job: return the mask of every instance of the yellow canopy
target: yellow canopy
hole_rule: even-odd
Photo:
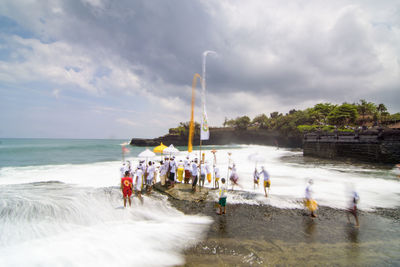
[[[165,146],[161,141],[161,144],[153,149],[153,152],[158,153],[162,153],[165,148],[167,148],[167,146]]]

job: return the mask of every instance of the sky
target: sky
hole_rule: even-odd
[[[208,55],[206,74],[206,107],[210,126],[221,126],[225,118],[247,115],[252,118],[259,114],[277,111],[285,113],[292,109],[305,109],[323,101],[338,104],[345,102],[353,103],[363,99],[379,104],[384,103],[390,113],[400,112],[400,1],[382,0],[338,1],[222,0],[215,1],[197,0],[41,0],[1,0],[0,6],[0,137],[35,138],[152,138],[166,134],[169,128],[190,120],[191,86],[194,74],[202,72],[202,53],[207,50],[217,51],[217,55]],[[201,111],[200,88],[196,93],[195,120],[200,121]]]

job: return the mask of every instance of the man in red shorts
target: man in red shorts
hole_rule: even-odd
[[[132,177],[129,177],[129,171],[127,171],[126,170],[125,175],[122,179],[121,177],[121,188],[123,195],[124,203],[124,207],[126,207],[126,201],[128,197],[129,206],[131,206],[132,185],[133,182]]]

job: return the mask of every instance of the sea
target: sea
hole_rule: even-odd
[[[144,197],[143,205],[134,197],[132,208],[123,208],[122,196],[119,189],[122,154],[121,144],[127,140],[57,139],[4,139],[0,140],[0,266],[171,266],[184,264],[183,251],[201,241],[209,229],[212,219],[203,215],[186,215],[171,206],[165,196],[157,193]],[[271,205],[279,208],[292,209],[303,209],[302,200],[309,180],[313,179],[312,192],[319,205],[340,209],[348,208],[351,192],[355,190],[360,196],[359,209],[371,212],[378,208],[398,208],[400,204],[400,172],[395,166],[378,164],[328,160],[303,157],[302,151],[268,146],[241,145],[203,146],[201,152],[210,166],[217,164],[222,177],[229,177],[229,165],[235,163],[239,177],[239,185],[228,192],[228,204],[241,203],[252,205]],[[253,184],[253,172],[256,167],[259,172],[262,165],[269,173],[272,181],[269,196],[265,197],[262,185],[258,187]],[[146,147],[127,146],[130,151],[124,157],[135,167],[141,159],[137,157]],[[188,156],[192,159],[200,156],[199,148],[188,154],[186,147],[176,147],[181,151],[174,156],[178,162]],[[144,159],[159,162],[163,155]],[[217,191],[212,191],[212,197],[217,201]],[[216,150],[215,158],[211,150]],[[213,186],[206,182],[207,187]]]

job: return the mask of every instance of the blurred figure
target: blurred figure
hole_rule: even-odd
[[[204,187],[204,185],[206,174],[206,167],[204,163],[203,162],[200,166],[200,179],[199,183],[200,187]]]
[[[219,183],[220,175],[219,168],[215,165],[214,164],[214,169],[215,179],[214,188],[219,188]]]
[[[120,187],[123,194],[124,206],[125,208],[126,206],[127,198],[130,206],[131,206],[132,184],[133,182],[131,177],[129,176],[130,172],[128,171],[126,171],[124,176],[125,177],[121,178],[121,185]]]
[[[174,156],[172,156],[169,161],[169,187],[174,187],[176,176],[175,177],[177,167]]]
[[[155,172],[156,171],[155,166],[151,161],[149,161],[147,170],[146,185],[146,192],[150,194],[152,190],[153,181]]]
[[[143,199],[141,194],[142,186],[143,175],[143,171],[141,167],[142,166],[138,166],[135,173],[134,177],[135,189],[135,193],[138,198],[141,202],[143,205]]]
[[[168,167],[164,161],[161,161],[160,164],[160,170],[159,168],[160,176],[160,182],[161,186],[165,186],[166,182],[167,173],[167,169]]]
[[[258,171],[257,172],[257,167],[255,167],[255,169],[253,173],[253,179],[254,189],[257,187],[255,186],[259,187],[259,181],[260,177]]]
[[[262,174],[263,178],[263,185],[266,198],[267,196],[268,198],[269,189],[270,191],[271,182],[269,173],[265,170],[264,166],[262,166],[259,175],[260,177]]]
[[[313,181],[311,178],[308,182],[308,184],[305,191],[305,204],[306,208],[310,211],[310,216],[313,218],[317,217],[317,215],[315,213],[318,207],[317,203],[312,197],[313,192],[312,189]]]
[[[232,190],[234,189],[234,185],[239,185],[238,182],[239,177],[238,176],[235,163],[233,163],[231,168],[230,166],[229,168],[231,171],[230,180],[232,184]]]
[[[184,165],[182,160],[180,160],[178,164],[177,173],[177,179],[180,184],[183,180],[184,169]]]
[[[398,164],[396,164],[397,169],[395,171],[397,174],[397,178],[399,178],[400,180],[400,163]]]
[[[184,161],[184,173],[185,171],[184,182],[186,184],[188,184],[191,178],[191,173],[190,169],[191,169],[190,165],[189,154]]]
[[[196,187],[198,179],[198,171],[197,158],[195,158],[191,165],[192,184],[192,191],[195,192],[196,192]]]
[[[207,161],[205,163],[206,175],[208,183],[211,183],[212,181],[212,175],[211,168]]]
[[[355,226],[358,227],[359,227],[359,225],[357,205],[359,201],[359,196],[353,186],[353,190],[351,192],[350,198],[349,207],[347,215],[347,219],[350,224],[350,221],[349,214],[351,214],[354,216],[355,220]]]
[[[120,171],[121,177],[122,179],[125,175],[126,169],[126,164],[124,161],[121,167],[120,166]]]
[[[223,177],[221,180],[221,186],[219,190],[219,204],[218,202],[219,209],[219,213],[217,212],[218,215],[225,214],[226,214],[226,205],[227,193],[227,189],[225,184],[225,180]],[[222,210],[223,208],[223,212]]]

